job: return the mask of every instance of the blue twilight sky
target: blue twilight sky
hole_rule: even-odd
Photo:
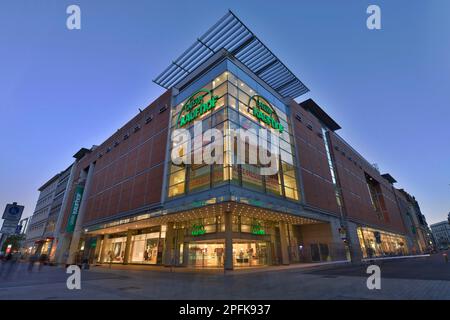
[[[57,172],[66,168],[77,150],[100,143],[164,91],[151,81],[173,60],[231,8],[255,33],[312,91],[302,98],[312,97],[344,128],[338,132],[369,161],[378,164],[382,172],[389,172],[399,181],[396,187],[403,187],[417,198],[430,224],[445,219],[450,209],[450,18],[450,0],[349,1],[321,0],[297,1],[226,0],[218,1],[145,1],[55,0],[29,1],[18,0],[0,2],[0,211],[7,203],[15,201],[25,205],[25,216],[32,214],[38,195],[37,188]],[[71,4],[80,5],[82,14],[82,30],[70,32],[66,27],[66,7]],[[380,5],[382,13],[382,31],[371,31],[366,28],[366,10],[369,4]]]

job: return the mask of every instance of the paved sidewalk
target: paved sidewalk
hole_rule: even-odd
[[[81,290],[67,290],[66,281],[69,275],[65,273],[65,268],[45,266],[41,271],[26,272],[26,264],[19,264],[16,269],[0,279],[0,299],[6,300],[13,299],[156,299],[185,299],[192,300],[203,299],[207,300],[216,299],[238,300],[243,299],[277,299],[281,300],[304,299],[443,299],[450,300],[450,264],[445,264],[440,256],[436,255],[428,258],[405,259],[388,262],[381,264],[381,290],[369,290],[366,285],[367,277],[365,266],[357,266],[345,264],[337,265],[300,267],[292,266],[281,267],[264,270],[253,270],[229,273],[179,272],[170,273],[165,269],[149,271],[148,269],[128,268],[118,268],[97,267],[81,271]]]
[[[91,266],[90,269],[101,272],[109,270],[121,270],[157,272],[182,273],[192,273],[228,275],[235,274],[246,274],[255,273],[296,269],[322,268],[326,268],[344,265],[349,265],[350,261],[330,261],[332,262],[312,263],[302,263],[286,265],[276,266],[250,267],[236,268],[233,270],[225,270],[222,268],[204,268],[159,266],[137,265],[130,264],[126,265],[118,264],[112,264],[111,266],[106,264]]]

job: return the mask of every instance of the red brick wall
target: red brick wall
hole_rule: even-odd
[[[293,117],[293,132],[298,151],[300,170],[303,182],[304,196],[304,202],[309,205],[326,210],[332,213],[339,214],[339,209],[337,205],[331,175],[330,173],[326,151],[321,133],[321,126],[318,120],[312,114],[296,103],[291,103],[290,107]],[[301,117],[301,122],[296,118],[297,114]]]
[[[330,141],[332,146],[330,150],[333,154],[336,162],[336,168],[342,189],[342,194],[347,211],[348,217],[361,222],[403,233],[405,229],[391,186],[368,162],[355,152],[338,136],[332,132]],[[293,132],[298,150],[300,170],[302,178],[305,198],[303,200],[305,204],[325,210],[335,214],[339,216],[339,209],[337,205],[325,147],[321,133],[321,124],[315,116],[293,101],[290,106],[293,120]],[[366,183],[364,172],[366,172],[380,183],[382,197],[381,206],[384,219],[380,220],[372,207],[369,193]],[[297,115],[301,116],[301,120],[296,119]]]
[[[162,189],[164,164],[170,113],[170,105],[171,93],[167,91],[120,129],[93,151],[80,160],[75,177],[79,176],[80,172],[92,162],[96,162],[90,193],[83,195],[88,199],[83,225],[95,220],[160,202]],[[62,229],[66,227],[68,216],[70,212],[76,179],[69,194],[69,205],[66,210],[63,222]],[[146,119],[152,114],[153,120],[146,124]],[[130,137],[124,141],[123,136],[128,132]],[[167,105],[167,110],[160,113],[160,109]],[[134,133],[134,128],[139,125],[141,129]],[[103,154],[102,158],[97,157],[99,153]],[[114,148],[115,141],[120,143]],[[111,151],[107,152],[107,147],[111,147]]]
[[[377,170],[345,143],[342,138],[331,132],[332,152],[334,156],[348,217],[357,220],[384,228],[403,233],[406,232],[402,218],[398,208],[391,184],[384,179]],[[382,198],[380,201],[382,211],[383,219],[379,219],[375,211],[372,206],[370,196],[366,182],[365,172],[377,181],[380,185]]]

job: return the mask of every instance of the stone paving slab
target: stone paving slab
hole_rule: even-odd
[[[44,267],[39,273],[36,269],[33,273],[26,272],[26,265],[21,265],[7,276],[0,279],[0,300],[19,299],[179,299],[198,300],[225,299],[229,300],[240,299],[276,299],[281,300],[304,299],[386,299],[390,300],[407,299],[450,299],[450,281],[446,280],[448,265],[443,265],[438,256],[432,259],[406,262],[393,262],[385,273],[387,264],[382,265],[381,290],[368,290],[366,284],[367,278],[362,269],[355,273],[352,266],[330,267],[324,270],[319,268],[314,270],[298,268],[274,269],[266,272],[234,273],[229,274],[176,272],[124,269],[92,268],[81,272],[81,290],[68,290],[66,286],[67,275],[64,268],[52,267]],[[434,277],[443,279],[422,279],[414,276],[413,270],[419,275],[423,272],[432,273]],[[403,272],[409,268],[413,268],[408,274],[410,278],[402,278]]]

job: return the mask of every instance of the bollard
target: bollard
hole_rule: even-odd
[[[443,254],[445,263],[448,263],[448,255],[449,254],[445,253]]]

